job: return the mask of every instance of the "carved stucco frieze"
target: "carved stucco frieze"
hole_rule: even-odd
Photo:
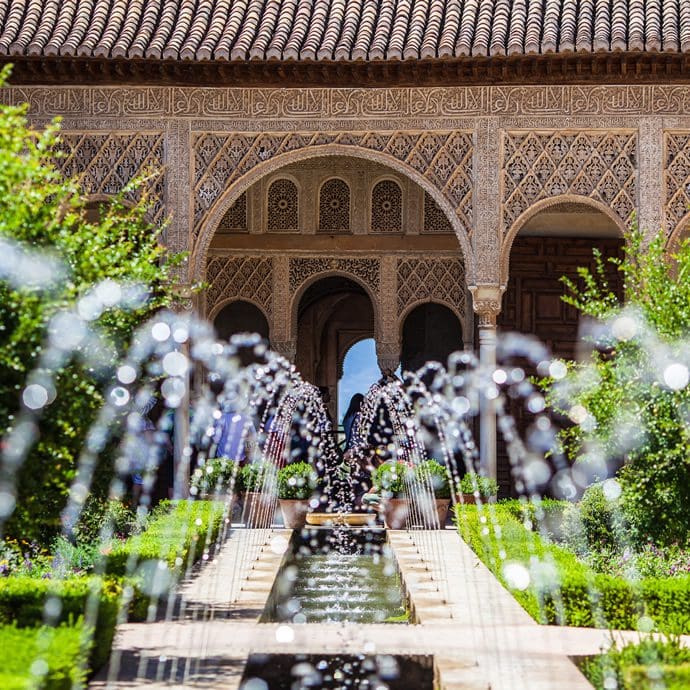
[[[410,169],[421,175],[447,199],[467,234],[472,226],[472,134],[460,131],[398,132],[372,132],[359,132],[263,133],[259,134],[239,133],[197,133],[194,142],[194,236],[198,238],[206,214],[232,184],[257,166],[280,155],[297,150],[330,145],[376,152],[385,156],[394,168],[403,173]]]
[[[289,280],[290,292],[294,294],[307,281],[318,274],[348,274],[358,279],[366,285],[374,296],[378,295],[380,283],[380,262],[378,258],[300,258],[290,258],[289,271]]]
[[[273,265],[271,258],[246,256],[238,257],[211,256],[208,262],[206,274],[206,279],[209,285],[206,291],[206,314],[211,315],[224,302],[232,298],[249,300],[263,309],[270,322],[273,304],[273,277],[272,273]]]
[[[78,177],[83,188],[89,195],[113,195],[119,193],[135,178],[147,175],[146,186],[152,222],[159,224],[163,222],[165,214],[164,132],[134,132],[110,131],[88,133],[62,132],[56,148],[59,155],[55,157],[55,165],[65,176]],[[136,201],[140,196],[140,191],[126,193],[127,200]]]
[[[687,217],[690,212],[690,131],[682,132],[666,132],[664,138],[664,172],[666,229],[672,235],[678,230],[681,223],[687,222]]]
[[[466,310],[464,266],[461,259],[445,258],[434,259],[404,258],[397,261],[397,312],[399,316],[411,306],[425,302],[432,301],[446,305],[456,314],[466,332],[465,314]]]
[[[637,206],[638,172],[637,131],[560,131],[546,132],[536,131],[508,132],[504,133],[502,178],[503,232],[508,233],[519,216],[540,200],[566,195],[584,196],[608,206],[625,226],[629,223]]]
[[[207,87],[97,87],[40,87],[18,86],[7,89],[11,103],[29,102],[32,113],[37,116],[152,117],[204,118],[243,121],[285,121],[325,119],[334,120],[407,120],[423,118],[451,118],[493,115],[511,117],[515,116],[584,115],[598,116],[659,114],[664,115],[690,115],[690,89],[685,85],[649,84],[645,85],[566,85],[368,88],[241,88]]]

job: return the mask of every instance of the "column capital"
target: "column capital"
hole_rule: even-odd
[[[473,300],[473,308],[479,317],[479,327],[495,327],[497,317],[501,311],[502,296],[505,288],[498,285],[476,285],[469,287]]]
[[[393,374],[397,369],[400,364],[400,344],[397,342],[376,342],[376,349],[378,364],[382,374]]]

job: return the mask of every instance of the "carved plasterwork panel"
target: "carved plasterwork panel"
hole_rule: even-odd
[[[267,194],[267,230],[272,231],[295,231],[299,229],[299,194],[297,186],[291,179],[279,178],[270,184]]]
[[[218,228],[217,232],[222,233],[248,232],[247,213],[247,194],[243,192],[224,215]]]
[[[378,294],[380,282],[380,260],[373,258],[350,259],[312,258],[290,258],[289,277],[290,292],[294,294],[307,280],[321,273],[344,273],[360,279],[371,291],[374,295]]]
[[[399,316],[411,305],[428,301],[435,301],[445,304],[455,312],[463,325],[464,330],[466,306],[464,265],[460,259],[447,258],[429,259],[412,258],[398,260],[397,269],[397,312]]]
[[[382,180],[375,185],[371,194],[371,232],[402,232],[402,191],[399,185],[393,180]]]
[[[563,195],[578,195],[594,199],[609,207],[627,225],[637,204],[637,136],[635,132],[574,131],[530,132],[506,132],[503,149],[503,230],[508,231],[518,217],[537,201]]]
[[[318,231],[323,232],[350,232],[350,188],[346,181],[338,178],[332,178],[323,183],[319,192],[319,218]]]
[[[247,299],[261,307],[270,320],[272,309],[273,283],[272,266],[272,259],[261,257],[233,257],[211,256],[207,263],[206,280],[209,286],[206,292],[206,306],[207,314],[211,314],[218,305],[230,298]]]
[[[285,153],[305,148],[333,144],[343,147],[352,147],[379,152],[419,173],[447,197],[464,228],[469,232],[472,226],[472,135],[467,132],[348,132],[276,133],[252,134],[235,132],[230,134],[202,133],[197,135],[194,142],[194,236],[198,238],[205,215],[231,184],[263,162]]]
[[[164,199],[165,179],[162,171],[164,160],[163,132],[121,132],[86,133],[62,132],[56,149],[61,154],[55,158],[56,167],[66,176],[77,176],[85,192],[92,195],[115,195],[136,177],[157,172],[147,183],[149,197],[151,221],[161,223],[164,218]],[[139,195],[133,192],[125,196],[131,201],[136,201]]]
[[[445,213],[440,208],[431,195],[426,192],[424,194],[424,202],[423,225],[422,231],[425,233],[452,233],[453,229]]]
[[[669,233],[673,232],[690,211],[690,132],[667,132],[664,136],[664,166],[666,226]]]

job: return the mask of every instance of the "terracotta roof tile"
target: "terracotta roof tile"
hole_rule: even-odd
[[[0,0],[0,55],[163,59],[187,61],[216,60],[311,60],[326,61],[407,60],[451,57],[614,51],[690,51],[690,0],[466,0]]]

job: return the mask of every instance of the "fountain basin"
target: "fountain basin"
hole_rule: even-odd
[[[377,516],[373,513],[311,513],[306,516],[306,523],[315,526],[325,526],[344,525],[357,527],[372,526],[375,524]]]

